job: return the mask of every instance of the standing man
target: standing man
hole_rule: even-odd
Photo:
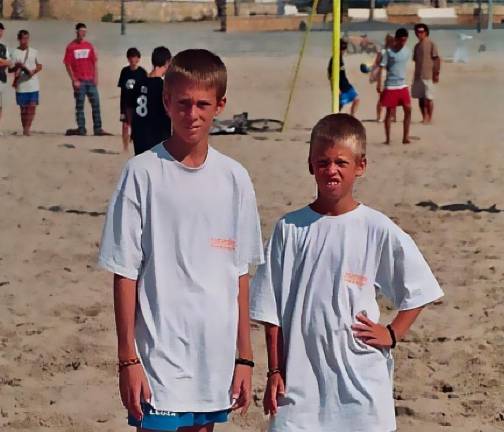
[[[384,51],[380,64],[380,70],[377,82],[377,91],[381,94],[380,99],[380,105],[386,108],[385,127],[386,140],[384,144],[390,144],[390,136],[392,117],[397,106],[402,106],[404,111],[403,136],[402,144],[410,144],[409,134],[411,119],[411,101],[408,86],[406,83],[406,71],[407,63],[410,58],[411,52],[406,46],[408,38],[408,31],[404,28],[399,28],[395,34],[393,46]],[[383,92],[381,75],[384,68],[386,69],[386,77]]]
[[[9,52],[7,48],[1,41],[4,31],[4,26],[0,21],[0,121],[2,114],[2,95],[4,90],[6,86],[7,78],[7,70],[11,65],[10,56]],[[2,134],[0,131],[0,137]]]
[[[93,126],[95,136],[99,136],[112,135],[102,130],[99,96],[97,86],[98,80],[97,56],[93,45],[89,42],[85,40],[87,29],[85,23],[78,23],[75,28],[76,32],[76,39],[69,43],[66,49],[64,61],[68,74],[72,82],[74,93],[77,128],[67,130],[65,135],[87,135],[85,124],[84,107],[85,99],[87,95],[92,108]]]
[[[135,155],[138,155],[150,149],[154,146],[164,141],[171,136],[171,120],[166,111],[163,99],[164,78],[171,60],[171,53],[168,48],[161,46],[154,49],[151,56],[152,68],[151,72],[144,79],[137,80],[129,98],[129,108],[132,113],[131,136],[134,146]]]
[[[412,87],[412,97],[419,100],[419,105],[422,115],[422,123],[428,124],[432,121],[434,92],[434,84],[439,82],[440,65],[441,63],[437,47],[429,38],[429,29],[426,24],[420,23],[414,26],[415,33],[419,41],[414,47],[413,60],[415,63],[414,79]]]

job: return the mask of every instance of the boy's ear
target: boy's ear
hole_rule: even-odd
[[[170,97],[167,91],[165,90],[163,90],[163,98],[162,96],[163,101],[163,105],[166,113],[169,115]]]
[[[314,172],[312,164],[309,157],[308,156],[308,161],[307,159],[309,171],[311,175],[314,175]]]
[[[217,101],[217,105],[216,116],[220,115],[223,112],[227,102],[227,97],[225,96],[219,100]]]
[[[362,155],[357,162],[356,177],[360,177],[364,175],[367,165],[367,160],[365,155]]]

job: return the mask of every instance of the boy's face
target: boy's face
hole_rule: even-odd
[[[208,139],[209,131],[212,125],[214,117],[221,113],[225,106],[226,102],[226,98],[219,99],[218,101],[215,88],[206,88],[186,80],[178,81],[177,85],[165,92],[164,97],[165,108],[172,121],[174,133],[185,142],[189,144],[196,144]]]
[[[140,58],[136,56],[131,56],[133,57],[128,57],[128,62],[130,67],[132,68],[136,68],[138,65],[140,61]]]
[[[403,48],[406,44],[408,39],[408,37],[403,36],[401,37],[396,37],[395,40],[396,48],[399,50]]]
[[[82,40],[86,37],[87,32],[87,28],[83,27],[76,30],[76,33],[77,39]]]
[[[366,167],[366,161],[365,157],[357,157],[349,147],[338,144],[314,143],[309,161],[310,167],[310,171],[315,177],[318,188],[319,197],[331,202],[337,202],[344,198],[351,197],[354,183],[356,178],[362,176]]]
[[[415,30],[415,32],[416,35],[419,40],[420,41],[424,40],[427,35],[425,29],[422,27],[419,28]]]

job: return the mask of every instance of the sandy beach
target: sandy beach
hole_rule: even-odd
[[[0,142],[0,430],[87,432],[128,430],[117,387],[115,330],[112,301],[112,276],[97,268],[97,254],[106,207],[123,164],[132,155],[121,153],[118,77],[128,46],[136,46],[143,52],[142,65],[148,69],[151,49],[163,43],[174,52],[192,46],[212,49],[223,56],[229,70],[229,102],[222,119],[247,110],[251,118],[282,118],[302,33],[239,35],[215,33],[210,23],[130,26],[127,37],[119,38],[117,25],[89,24],[89,39],[97,46],[100,58],[100,87],[104,128],[115,134],[111,137],[64,137],[64,129],[74,126],[73,95],[62,61],[65,44],[73,37],[72,22],[5,22],[7,30],[4,40],[13,48],[16,30],[23,26],[32,31],[32,45],[39,50],[44,69],[41,75],[41,102],[30,138],[19,136],[20,124],[11,88],[5,96]],[[444,63],[437,92],[434,125],[419,125],[420,113],[414,106],[411,145],[400,145],[401,123],[393,124],[392,145],[385,147],[383,125],[373,122],[377,93],[357,67],[371,57],[361,54],[346,57],[347,74],[361,96],[360,120],[365,120],[368,136],[368,171],[357,187],[357,197],[363,202],[386,213],[414,237],[447,294],[443,300],[428,308],[396,351],[395,394],[400,432],[497,432],[504,429],[504,261],[504,197],[502,191],[504,121],[504,49],[476,52],[484,35],[469,42],[470,60],[467,64]],[[307,204],[314,197],[314,183],[306,167],[309,133],[316,121],[330,111],[330,95],[325,70],[330,51],[330,33],[314,32],[300,73],[286,133],[253,133],[243,136],[212,137],[211,145],[241,162],[249,170],[256,189],[264,236],[268,237],[275,221],[286,212]],[[238,432],[266,431],[266,420],[261,407],[266,372],[265,351],[262,329],[254,324],[253,337],[257,364],[254,380],[254,401],[247,417],[235,416],[229,424],[216,427],[216,431]],[[431,38],[439,43],[442,57],[451,57],[457,40],[457,31],[434,31]],[[433,210],[416,204],[431,201],[439,206],[471,202],[482,210],[494,205],[503,212],[461,210],[457,207]],[[504,30],[495,30],[494,40],[504,40]],[[384,304],[383,323],[393,312]],[[381,41],[385,32],[370,34]],[[92,116],[87,110],[88,130]]]

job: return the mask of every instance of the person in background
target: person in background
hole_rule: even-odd
[[[419,100],[419,105],[422,115],[422,123],[427,124],[431,123],[434,107],[434,87],[439,81],[441,62],[436,44],[432,42],[429,36],[429,29],[427,25],[423,23],[415,24],[414,30],[419,42],[414,46],[413,59],[415,66],[414,79],[411,90],[412,97]]]
[[[19,30],[17,37],[19,44],[11,55],[11,60],[12,66],[10,70],[14,75],[13,86],[16,92],[16,100],[17,104],[20,108],[20,114],[23,131],[23,135],[29,136],[31,132],[31,128],[36,112],[36,108],[39,103],[39,94],[40,86],[38,77],[38,73],[42,70],[42,64],[40,63],[37,50],[29,46],[30,40],[30,33],[26,30]]]
[[[347,104],[351,104],[350,113],[354,117],[360,102],[357,92],[350,83],[346,75],[346,71],[343,56],[348,46],[347,42],[340,38],[340,61],[339,84],[339,111]],[[332,77],[333,59],[331,56],[327,70],[327,74],[332,88]]]
[[[10,56],[7,46],[2,43],[1,40],[3,36],[5,28],[3,24],[0,21],[0,121],[2,116],[2,110],[3,100],[2,96],[6,86],[7,80],[7,73],[8,69],[11,65]],[[2,132],[0,130],[0,136],[2,136]]]
[[[408,38],[408,31],[404,28],[399,28],[395,34],[393,47],[386,49],[380,63],[380,71],[377,83],[377,92],[381,93],[380,102],[387,110],[385,120],[385,131],[386,139],[385,144],[390,144],[391,125],[393,113],[397,106],[402,106],[404,111],[403,132],[403,138],[402,143],[407,144],[411,143],[409,134],[411,119],[411,100],[408,86],[406,83],[406,71],[407,63],[410,58],[411,53],[406,45]],[[386,69],[386,76],[383,89],[381,77],[383,69]]]
[[[166,111],[165,105],[163,101],[163,89],[164,83],[163,79],[171,60],[171,54],[168,48],[162,46],[154,49],[151,57],[152,65],[152,69],[148,76],[144,77],[136,82],[128,103],[132,113],[131,133],[131,137],[134,147],[135,155],[138,155],[158,144],[171,136],[171,120]]]
[[[124,151],[127,151],[130,138],[130,129],[132,121],[132,110],[127,101],[132,98],[133,90],[136,82],[142,80],[147,76],[147,72],[139,64],[142,55],[138,49],[133,47],[128,49],[126,55],[129,65],[122,68],[118,82],[118,86],[121,90],[120,101],[120,120],[122,123],[122,138]]]
[[[112,135],[103,130],[101,117],[99,95],[97,87],[98,81],[97,55],[94,46],[89,42],[85,38],[87,34],[87,26],[83,23],[78,23],[75,28],[76,32],[76,38],[67,45],[63,62],[66,66],[67,72],[71,80],[74,93],[77,128],[67,130],[65,135],[86,135],[87,131],[85,125],[84,104],[86,95],[90,102],[92,109],[94,135],[99,136]]]

